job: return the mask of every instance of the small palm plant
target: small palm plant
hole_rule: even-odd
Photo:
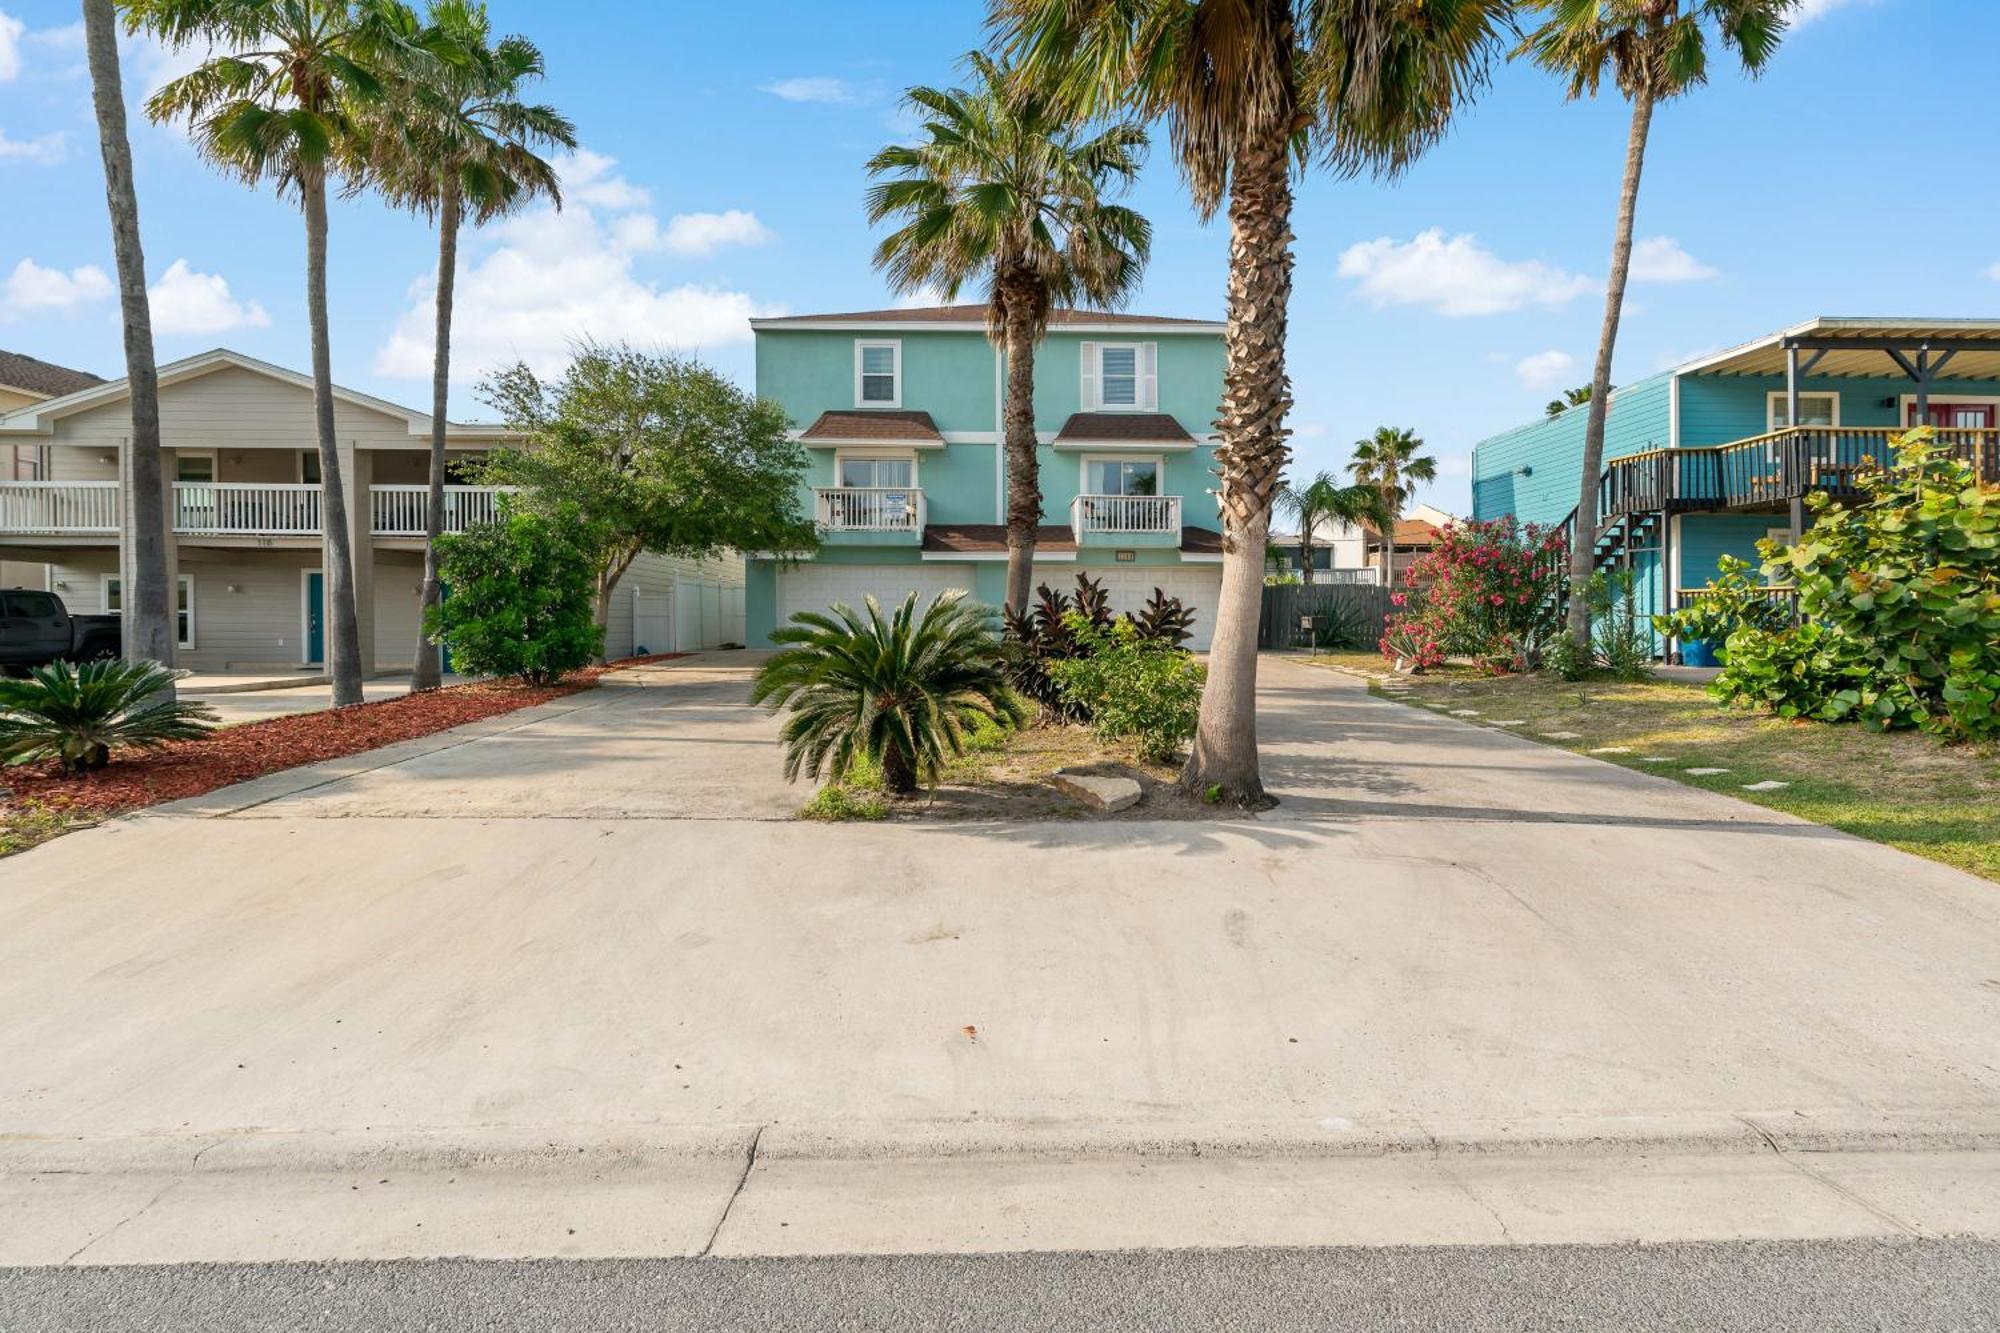
[[[862,612],[838,603],[826,613],[800,612],[771,636],[783,648],[759,670],[751,701],[790,712],[782,727],[787,779],[843,776],[859,756],[879,765],[886,787],[898,795],[916,791],[919,779],[934,785],[943,759],[963,753],[967,728],[990,718],[1019,726],[1027,714],[1012,688],[991,612],[955,591],[938,594],[920,614],[913,591],[888,618],[872,596]]]
[[[18,764],[58,758],[68,774],[83,774],[106,766],[113,747],[152,748],[170,741],[201,737],[218,718],[206,704],[174,701],[170,691],[175,681],[186,675],[153,662],[112,659],[81,664],[58,662],[34,669],[26,679],[0,681],[0,764]]]

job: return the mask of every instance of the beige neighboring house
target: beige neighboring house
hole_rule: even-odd
[[[1316,582],[1373,584],[1381,581],[1381,535],[1371,527],[1337,522],[1321,524],[1316,530],[1314,542],[1314,566]],[[1410,563],[1437,543],[1440,529],[1457,521],[1451,514],[1426,504],[1415,504],[1396,523],[1392,571],[1399,580]],[[1298,533],[1275,533],[1268,542],[1273,549],[1272,572],[1299,572],[1302,564],[1300,539]]]
[[[207,671],[285,671],[324,665],[323,494],[309,376],[220,348],[160,367],[160,412],[171,560],[180,606],[180,665]],[[94,381],[65,393],[36,398],[0,412],[0,450],[34,451],[37,475],[0,480],[0,558],[47,567],[46,582],[75,613],[118,613],[131,555],[123,523],[130,483],[127,446],[131,428],[126,384]],[[416,642],[428,487],[429,414],[336,386],[335,421],[355,570],[363,666],[369,672],[408,671]],[[612,657],[743,642],[743,564],[740,558],[697,561],[645,555],[623,577],[612,599],[606,649]],[[444,528],[453,532],[495,514],[499,491],[491,486],[448,485]],[[469,464],[507,437],[498,425],[453,423],[448,430],[448,459]]]
[[[39,360],[24,354],[0,350],[0,418],[20,408],[104,383],[100,377]],[[35,480],[40,476],[41,450],[31,445],[0,445],[0,481]],[[45,565],[0,557],[0,588],[45,588],[48,579]]]

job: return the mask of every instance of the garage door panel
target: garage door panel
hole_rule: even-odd
[[[1221,580],[1220,565],[1172,566],[1086,566],[1080,570],[1104,585],[1113,612],[1140,612],[1157,588],[1182,602],[1195,616],[1189,647],[1195,651],[1206,651],[1210,645]],[[1066,591],[1074,587],[1073,578],[1067,581]]]
[[[841,602],[861,611],[868,596],[873,595],[886,613],[892,611],[913,590],[918,593],[920,606],[940,591],[961,590],[970,596],[975,581],[970,566],[937,564],[888,565],[806,564],[778,573],[778,623],[787,624],[794,613],[801,611],[824,611]]]

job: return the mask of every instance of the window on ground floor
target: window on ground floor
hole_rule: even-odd
[[[192,650],[195,646],[195,607],[193,575],[184,573],[177,576],[178,589],[177,604],[177,647]],[[104,614],[122,614],[122,577],[115,575],[106,575],[102,577],[101,607]]]

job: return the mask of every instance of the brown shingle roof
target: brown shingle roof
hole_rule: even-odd
[[[1397,520],[1395,527],[1395,542],[1398,548],[1414,547],[1425,548],[1435,545],[1441,537],[1440,528],[1426,520],[1409,518]],[[1369,537],[1379,542],[1381,533],[1372,527],[1365,527]]]
[[[943,439],[930,414],[919,410],[858,409],[824,411],[800,437],[806,441],[841,441],[852,440],[910,442],[941,444]]]
[[[1079,412],[1070,416],[1056,436],[1056,443],[1089,442],[1192,442],[1193,438],[1172,414],[1158,413]]]
[[[1221,555],[1223,550],[1221,534],[1213,529],[1195,526],[1183,526],[1181,549],[1184,553]]]
[[[76,392],[103,383],[103,379],[96,375],[51,364],[27,355],[0,350],[0,386],[53,398]]]
[[[984,303],[772,317],[756,320],[761,326],[822,321],[871,322],[939,322],[984,325],[988,308]],[[1178,317],[1153,316],[1119,312],[1065,308],[1052,311],[1048,320],[1052,327],[1077,324],[1205,325],[1215,321]]]

